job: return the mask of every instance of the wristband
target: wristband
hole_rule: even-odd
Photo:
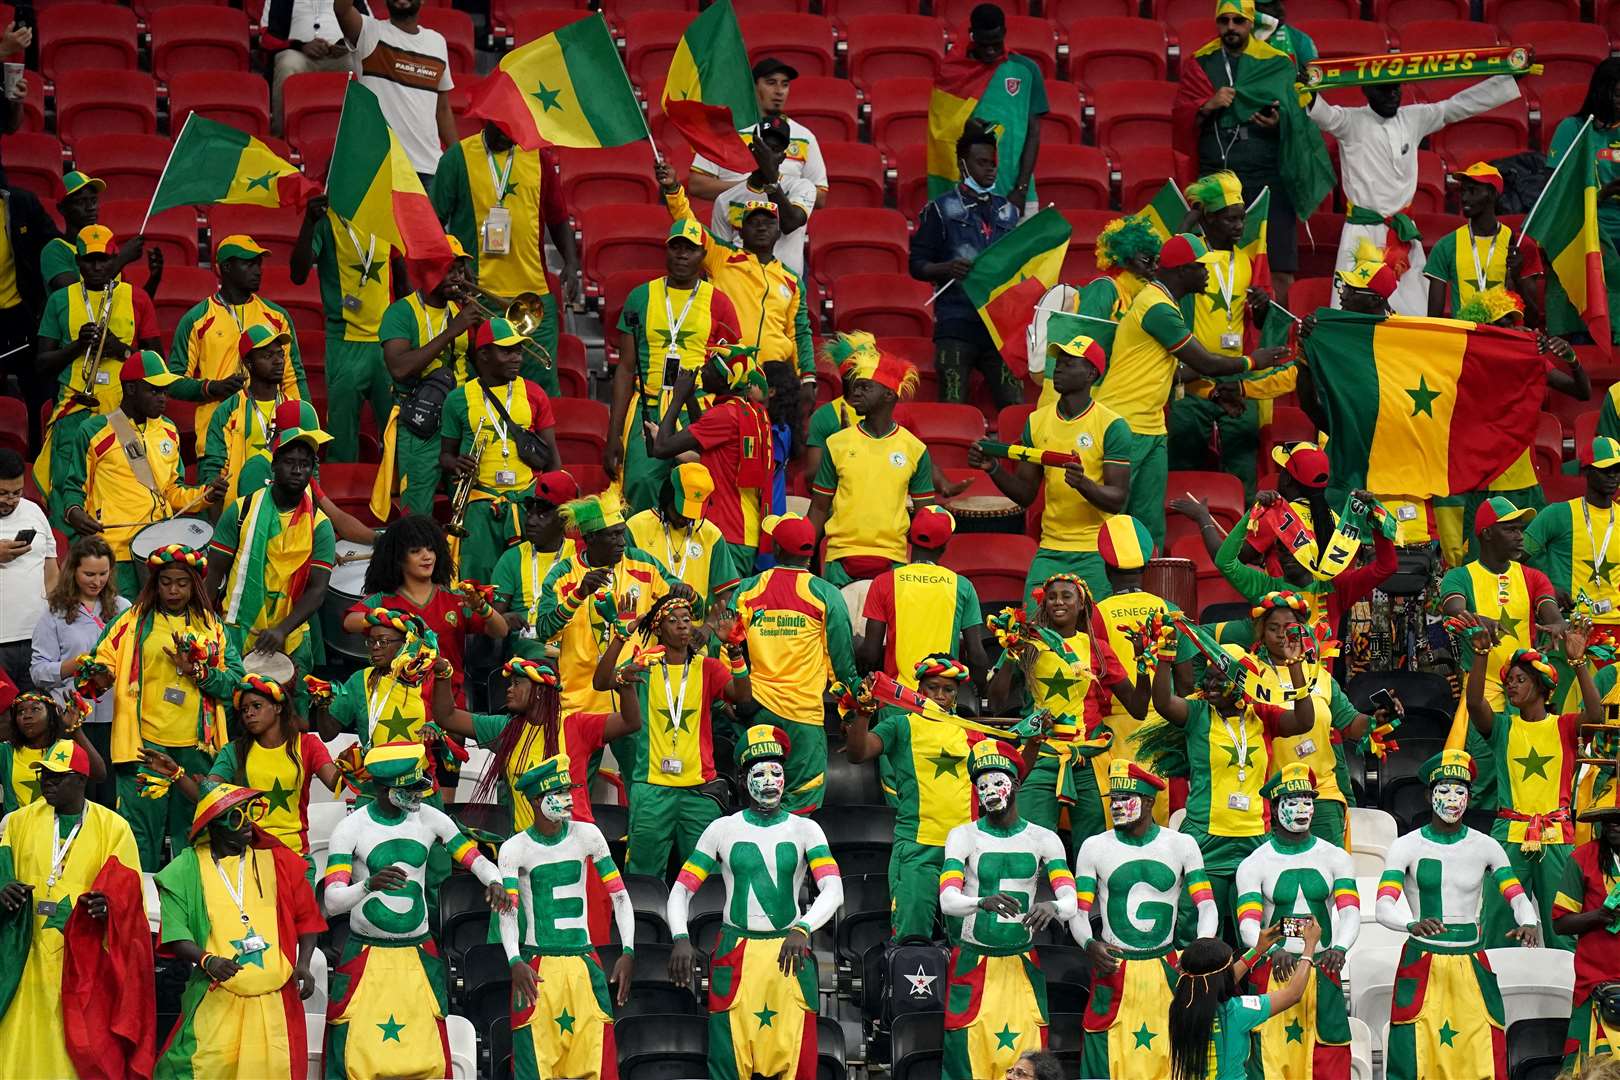
[[[689,939],[689,934],[685,932],[672,933],[672,941],[685,941]]]
[[[1255,369],[1254,363],[1252,357],[1245,355],[1240,358],[1243,360],[1243,371],[1246,373],[1254,371]]]

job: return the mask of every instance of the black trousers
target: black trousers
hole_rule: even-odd
[[[16,378],[22,399],[28,408],[28,440],[31,451],[36,454],[42,444],[41,417],[42,406],[52,395],[52,380],[45,378],[37,369],[36,350],[37,316],[27,306],[21,304],[8,308],[0,308],[0,380],[9,375]]]

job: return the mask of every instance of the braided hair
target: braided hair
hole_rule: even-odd
[[[508,765],[512,760],[529,761],[534,759],[531,749],[536,738],[542,739],[543,757],[550,757],[561,751],[560,724],[560,699],[557,675],[551,666],[515,656],[503,666],[502,673],[511,678],[524,678],[534,684],[528,709],[507,721],[491,750],[493,760],[478,781],[471,799],[475,803],[482,801],[506,775]]]
[[[650,643],[657,634],[658,628],[664,617],[676,607],[684,606],[695,616],[696,612],[691,601],[673,593],[667,593],[655,601],[648,611],[633,624],[632,631],[644,641]]]
[[[1208,1053],[1214,1021],[1224,1002],[1235,994],[1237,987],[1232,971],[1234,955],[1231,946],[1216,938],[1200,938],[1191,943],[1181,955],[1181,972],[1176,985],[1169,1016],[1169,1032],[1172,1080],[1200,1080],[1207,1075]]]
[[[302,761],[298,746],[300,730],[294,716],[292,698],[281,685],[250,673],[243,676],[236,685],[232,699],[232,717],[239,725],[242,696],[250,694],[267,699],[276,707],[284,751],[298,772],[302,773]],[[230,744],[234,755],[235,769],[231,782],[248,787],[246,766],[249,753],[257,738],[244,727],[231,738]]]

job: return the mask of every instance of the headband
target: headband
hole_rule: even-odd
[[[392,628],[407,636],[421,636],[426,628],[421,619],[416,616],[380,607],[369,609],[365,616],[367,626]]]
[[[521,657],[515,657],[503,664],[502,673],[506,676],[521,675],[532,683],[542,686],[557,687],[559,683],[558,676],[550,666]]]
[[[945,677],[959,682],[969,678],[969,670],[964,664],[954,658],[941,654],[936,654],[924,658],[916,664],[914,674],[918,681],[931,677]]]
[[[1052,575],[1045,579],[1041,584],[1032,590],[1031,599],[1037,606],[1043,603],[1047,589],[1055,583],[1066,582],[1075,585],[1083,600],[1090,602],[1091,598],[1091,592],[1085,580],[1078,575],[1066,572],[1061,572]]]
[[[180,564],[194,570],[203,570],[206,566],[206,556],[199,550],[180,544],[169,544],[155,550],[147,556],[146,562],[148,567],[155,569],[168,565]]]
[[[254,693],[269,699],[279,706],[285,702],[285,691],[280,683],[249,673],[238,680],[233,692],[233,705],[240,708],[242,694],[247,693]]]
[[[1540,651],[1533,649],[1525,649],[1521,648],[1514,651],[1509,659],[1499,672],[1500,681],[1505,682],[1510,668],[1517,664],[1521,664],[1530,668],[1541,681],[1548,692],[1556,691],[1558,683],[1558,677],[1556,672]]]
[[[31,701],[41,703],[54,712],[57,703],[48,695],[36,690],[29,690],[19,693],[13,700],[13,707],[20,704]]]
[[[1309,605],[1303,594],[1292,590],[1276,590],[1263,595],[1251,610],[1251,618],[1259,620],[1272,611],[1286,608],[1302,616],[1309,617],[1310,613]]]

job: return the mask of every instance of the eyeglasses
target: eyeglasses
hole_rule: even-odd
[[[220,815],[219,821],[225,829],[240,830],[250,822],[257,822],[263,818],[267,810],[267,804],[260,799],[247,803],[231,807]]]

